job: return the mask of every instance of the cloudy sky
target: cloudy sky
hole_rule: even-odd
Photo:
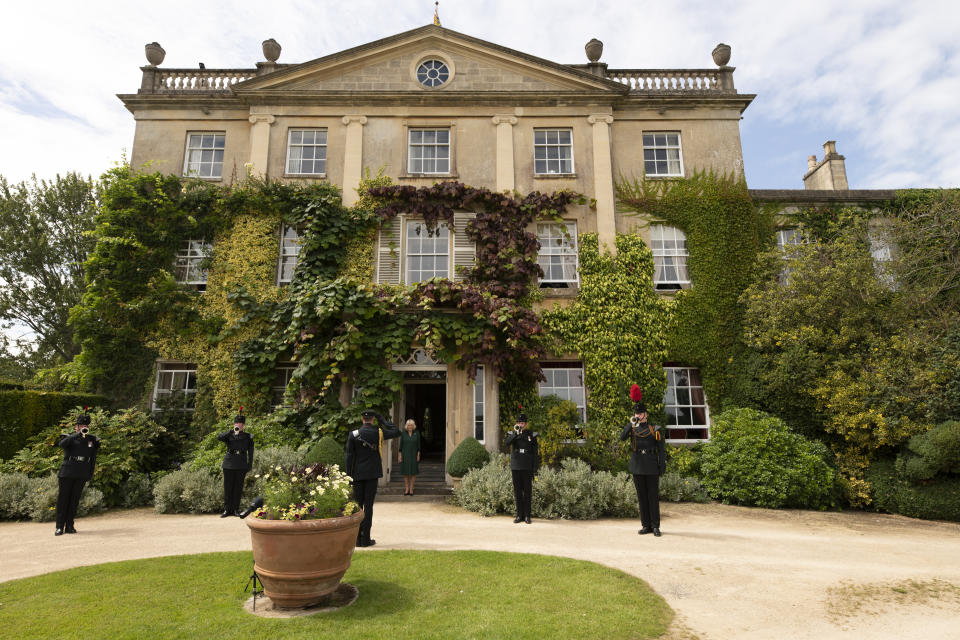
[[[439,5],[444,27],[561,63],[585,63],[583,45],[593,36],[605,42],[603,60],[613,68],[712,68],[710,52],[719,41],[731,44],[737,89],[758,96],[744,114],[742,132],[747,178],[751,188],[801,188],[808,155],[822,156],[822,142],[833,138],[846,158],[851,188],[960,186],[960,3],[948,0],[808,0],[788,3],[768,0],[657,2],[446,0]],[[261,58],[260,41],[273,36],[284,48],[279,62],[301,62],[427,24],[432,20],[432,0],[302,0],[191,2],[172,0],[148,2],[34,0],[7,4],[0,22],[0,173],[13,181],[76,170],[96,176],[121,158],[133,140],[133,120],[114,94],[135,92],[139,85],[144,43],[158,40],[167,51],[165,67],[195,67],[201,60],[209,68],[251,67]]]

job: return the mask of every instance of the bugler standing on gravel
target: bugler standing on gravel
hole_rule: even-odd
[[[639,386],[635,384],[630,389],[630,396],[634,403],[634,415],[630,422],[623,428],[620,440],[631,439],[631,453],[629,468],[633,478],[638,498],[642,527],[638,532],[641,536],[650,533],[660,538],[659,477],[665,473],[666,466],[665,443],[658,427],[648,424],[646,408],[642,400],[642,392]]]
[[[512,446],[511,461],[511,467],[516,507],[516,516],[514,523],[524,522],[531,524],[532,481],[539,464],[538,440],[539,434],[527,429],[527,416],[522,411],[521,405],[514,429],[506,437],[504,441],[505,446]]]
[[[65,533],[72,534],[77,533],[74,523],[84,485],[92,478],[97,454],[101,445],[99,439],[90,433],[91,420],[86,406],[84,413],[78,416],[73,433],[62,437],[59,441],[59,446],[64,449],[64,458],[58,474],[59,489],[56,508],[56,524],[55,535],[59,536]]]
[[[252,467],[254,451],[254,441],[252,435],[245,432],[245,418],[242,412],[242,405],[234,420],[234,428],[218,435],[218,439],[228,446],[221,465],[224,477],[224,509],[221,518],[233,515],[240,516],[239,507],[242,495],[245,476]]]

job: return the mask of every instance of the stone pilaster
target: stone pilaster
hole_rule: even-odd
[[[358,200],[357,188],[362,178],[362,157],[363,127],[367,121],[366,115],[347,115],[342,118],[342,122],[347,128],[345,142],[343,170],[342,200],[344,206],[353,206]]]
[[[518,118],[512,115],[497,115],[492,118],[492,122],[497,126],[496,167],[496,192],[513,191],[515,187],[514,149],[513,132],[513,126],[517,124]]]
[[[593,135],[593,171],[596,206],[598,237],[601,248],[615,252],[615,236],[616,232],[614,191],[610,134],[610,127],[614,118],[608,114],[593,114],[588,117],[588,122],[592,125]]]
[[[274,115],[264,114],[253,114],[248,117],[251,124],[249,162],[251,175],[266,176],[268,167],[270,132],[270,128],[275,119]]]

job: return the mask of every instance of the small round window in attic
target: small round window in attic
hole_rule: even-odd
[[[437,87],[442,85],[447,82],[450,77],[450,71],[446,63],[442,61],[434,59],[423,61],[416,69],[416,76],[419,83],[428,88]]]

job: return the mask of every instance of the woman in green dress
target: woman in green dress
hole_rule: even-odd
[[[421,440],[420,433],[416,429],[415,420],[408,419],[405,424],[405,428],[401,433],[399,455],[399,460],[401,467],[401,473],[404,478],[404,495],[413,496],[415,477],[419,472],[418,464],[421,457]]]

